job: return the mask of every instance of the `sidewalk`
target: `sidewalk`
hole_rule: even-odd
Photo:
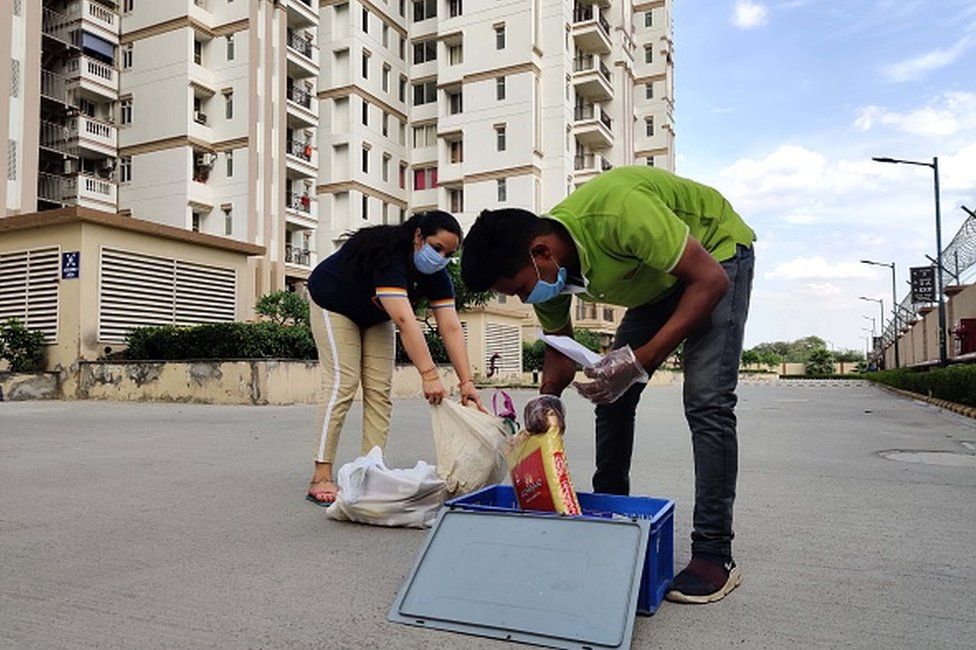
[[[0,647],[171,647],[502,648],[503,643],[386,623],[386,613],[423,540],[424,532],[338,524],[302,499],[314,445],[312,407],[240,407],[90,402],[0,402]],[[698,608],[665,603],[654,617],[637,619],[634,648],[689,648],[740,644],[746,647],[970,647],[976,635],[976,453],[962,442],[976,443],[976,422],[860,384],[825,387],[749,384],[740,389],[740,471],[735,556],[744,573],[744,584],[723,603]],[[690,442],[681,412],[680,387],[655,387],[647,392],[640,411],[633,491],[676,500],[676,569],[688,560],[693,487]],[[433,457],[427,408],[420,400],[397,400],[387,461],[394,467]],[[588,491],[593,462],[592,409],[575,395],[569,397],[568,459],[577,488]],[[948,465],[897,462],[878,455],[887,449],[962,452]],[[359,405],[354,405],[340,450],[341,463],[359,450]],[[517,394],[519,409],[530,394]]]

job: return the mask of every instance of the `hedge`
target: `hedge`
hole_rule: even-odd
[[[132,331],[126,339],[127,347],[123,358],[134,360],[246,359],[317,359],[316,348],[310,329],[303,324],[289,326],[270,322],[245,323],[239,322],[229,322],[200,325],[191,327],[166,326],[139,328]]]
[[[873,381],[912,392],[969,406],[976,406],[976,364],[969,364],[922,370],[904,368],[866,373],[864,377]]]

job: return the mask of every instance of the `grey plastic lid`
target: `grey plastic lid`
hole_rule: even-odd
[[[629,648],[650,526],[646,521],[572,518],[516,513],[495,513],[442,509],[413,570],[403,586],[387,617],[396,622],[560,648]]]

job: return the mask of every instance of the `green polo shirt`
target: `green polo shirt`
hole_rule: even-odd
[[[756,236],[722,195],[713,188],[679,177],[660,169],[644,166],[629,166],[612,169],[584,184],[544,216],[559,222],[568,230],[575,243],[587,289],[579,296],[584,300],[612,304],[630,308],[651,302],[664,296],[678,280],[670,273],[684,252],[689,236],[694,237],[719,263],[735,256],[737,244],[751,246]],[[562,294],[534,307],[544,331],[556,331],[570,323],[570,294]]]

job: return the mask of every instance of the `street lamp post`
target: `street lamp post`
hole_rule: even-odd
[[[875,337],[876,324],[876,320],[872,317],[864,315],[865,316],[862,316],[863,319],[870,320],[872,324],[871,329],[872,338],[874,335]]]
[[[895,164],[905,164],[928,167],[932,169],[934,174],[934,183],[936,230],[936,244],[937,288],[939,331],[939,360],[941,366],[945,366],[947,362],[946,321],[946,311],[943,296],[943,272],[941,226],[940,187],[938,157],[933,157],[932,163],[889,158],[890,157],[874,157],[873,160],[877,162]]]
[[[893,339],[895,368],[900,367],[900,359],[898,342],[900,325],[899,321],[896,279],[896,266],[894,262],[886,263],[877,262],[869,260],[861,260],[861,262],[870,265],[889,267],[892,272],[892,284],[893,318],[894,335]]]

